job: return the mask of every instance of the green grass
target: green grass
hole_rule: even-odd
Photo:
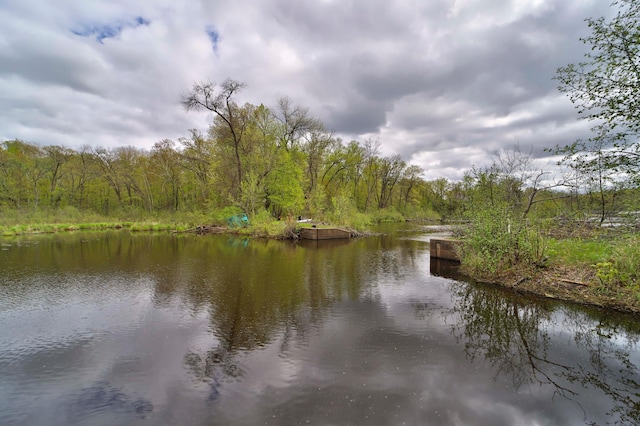
[[[598,293],[608,297],[630,303],[640,302],[640,235],[626,235],[608,239],[581,239],[549,240],[550,264],[569,266],[584,271],[591,271],[595,276],[593,284]]]
[[[299,228],[333,228],[337,227],[335,225],[323,224],[312,223],[308,222],[303,222],[305,223],[298,223],[297,226]]]
[[[547,253],[551,261],[568,265],[578,265],[583,264],[592,265],[597,263],[609,261],[613,255],[615,247],[622,243],[616,241],[575,239],[562,239],[564,240],[549,239],[547,242]]]
[[[72,207],[65,207],[60,209],[36,212],[32,211],[6,210],[0,211],[0,236],[11,236],[38,233],[53,233],[66,231],[87,230],[129,229],[133,231],[186,231],[197,226],[214,222],[210,215],[194,212],[160,213],[139,213],[134,214],[125,209],[108,216],[78,210]]]

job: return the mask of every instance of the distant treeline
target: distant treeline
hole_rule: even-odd
[[[215,86],[195,86],[191,98],[185,98],[185,106],[191,108],[204,98],[202,105],[216,113],[207,134],[192,129],[188,136],[175,141],[166,139],[158,142],[149,150],[129,146],[110,149],[86,146],[76,149],[59,146],[44,146],[19,140],[4,141],[0,146],[0,209],[31,211],[45,211],[70,206],[75,209],[109,215],[127,211],[152,214],[160,212],[197,212],[205,214],[227,208],[241,210],[253,215],[266,211],[275,217],[289,216],[340,217],[355,213],[393,212],[408,218],[464,218],[466,212],[482,205],[502,203],[524,215],[565,216],[596,213],[605,215],[628,208],[636,199],[635,189],[594,186],[584,179],[570,187],[566,181],[550,183],[547,174],[532,167],[532,157],[516,149],[498,154],[492,165],[468,171],[462,181],[452,182],[444,178],[426,181],[420,167],[408,164],[398,156],[384,157],[379,154],[379,142],[371,140],[345,142],[326,131],[320,121],[310,116],[307,109],[295,105],[287,98],[282,98],[274,109],[248,104],[237,106],[224,84],[216,96]],[[220,102],[206,105],[206,99]]]

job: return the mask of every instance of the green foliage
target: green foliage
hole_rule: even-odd
[[[600,281],[601,285],[603,289],[619,285],[621,278],[621,274],[612,262],[601,262],[591,266],[593,266],[596,270],[596,276]]]
[[[548,241],[548,248],[547,253],[552,261],[557,264],[574,265],[591,265],[604,262],[611,258],[613,254],[613,248],[610,242],[605,240],[589,239],[556,239],[550,238]]]
[[[359,212],[356,212],[352,214],[345,220],[344,225],[353,229],[360,231],[364,231],[368,229],[375,221],[372,219],[370,214],[363,213]]]
[[[266,182],[267,198],[271,209],[276,217],[290,215],[298,215],[303,211],[305,203],[305,196],[301,185],[302,179],[302,172],[292,159],[289,153],[283,152],[279,160],[278,165],[269,175]]]
[[[213,211],[210,215],[211,219],[215,225],[222,226],[227,226],[227,219],[242,213],[244,213],[242,209],[238,207],[234,206],[228,206],[221,209]]]
[[[310,192],[307,199],[305,216],[306,216],[318,219],[323,219],[327,204],[328,196],[327,192],[316,186]]]
[[[241,196],[241,202],[247,212],[251,215],[255,215],[258,210],[263,208],[265,200],[265,189],[263,184],[254,171],[250,171],[244,174],[243,192]]]
[[[470,223],[464,231],[464,238],[461,250],[462,267],[469,273],[482,276],[493,275],[506,272],[512,268],[529,268],[543,265],[546,247],[544,239],[539,229],[513,213],[507,206],[501,205],[472,211],[468,213]]]
[[[372,221],[376,223],[386,223],[401,222],[405,221],[405,217],[397,211],[392,206],[387,208],[378,210],[372,213],[371,216]]]
[[[640,277],[640,237],[636,235],[635,235],[619,240],[614,248],[613,257],[616,262],[616,266],[623,277],[625,285],[638,286]]]
[[[605,238],[550,240],[548,254],[552,263],[558,265],[562,265],[587,271],[591,269],[598,281],[598,290],[608,295],[615,295],[624,289],[631,291],[640,302],[640,236],[636,235],[612,238]]]
[[[343,190],[331,198],[331,209],[328,215],[328,219],[332,222],[338,224],[345,224],[347,218],[351,216],[355,211],[357,211],[353,201]]]
[[[189,137],[179,139],[178,143],[165,139],[156,143],[150,151],[129,147],[112,148],[84,147],[79,151],[55,146],[42,146],[17,140],[3,142],[0,146],[0,209],[19,222],[43,223],[59,214],[72,223],[124,220],[140,223],[193,213],[208,223],[212,218],[205,213],[212,212],[215,224],[224,225],[225,218],[243,211],[253,216],[266,208],[276,217],[297,216],[302,215],[320,220],[349,221],[359,212],[374,212],[378,209],[389,208],[418,217],[421,207],[427,205],[419,167],[406,165],[399,157],[379,158],[377,149],[378,143],[351,141],[346,147],[304,109],[283,98],[275,112],[263,106],[237,105],[232,100],[244,84],[229,79],[220,86],[212,84],[197,85],[183,100],[186,109],[206,109],[214,112],[214,119],[207,135],[192,129]],[[361,217],[356,222],[369,222]],[[46,221],[37,217],[41,212]]]
[[[402,215],[403,219],[413,220],[434,221],[442,221],[442,216],[430,207],[411,206],[402,210]]]
[[[580,40],[590,49],[584,54],[585,61],[559,68],[555,77],[559,84],[559,90],[567,94],[576,107],[582,118],[596,121],[595,136],[591,141],[596,144],[604,138],[607,143],[607,149],[601,151],[605,167],[636,176],[640,171],[638,160],[640,149],[637,136],[640,129],[640,70],[638,66],[640,55],[640,2],[633,0],[617,0],[611,6],[618,8],[617,13],[610,21],[602,17],[596,19],[590,18],[586,20],[592,34]],[[576,154],[574,145],[565,148],[566,153]],[[589,166],[593,159],[588,158],[580,164]]]
[[[612,4],[619,9],[617,13],[609,22],[602,17],[595,19],[591,18],[585,19],[593,34],[580,40],[591,49],[584,55],[585,60],[577,65],[571,64],[558,70],[557,80],[560,84],[560,90],[568,93],[572,101],[583,115],[591,119],[601,119],[613,125],[622,124],[633,130],[640,130],[640,120],[638,116],[638,91],[640,87],[640,76],[637,63],[640,44],[640,4],[634,0],[619,0]]]
[[[600,282],[601,289],[609,293],[616,291],[619,287],[625,287],[633,291],[640,302],[640,248],[638,244],[640,240],[639,236],[632,236],[616,241],[613,245],[613,253],[610,261],[599,262],[592,266],[595,268],[596,276]]]
[[[238,230],[238,233],[260,237],[281,237],[284,235],[287,228],[287,222],[284,220],[277,220],[266,210],[262,209],[250,218],[250,222],[249,226]]]

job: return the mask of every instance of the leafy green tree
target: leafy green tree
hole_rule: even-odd
[[[5,150],[5,158],[6,172],[8,176],[7,194],[13,194],[13,199],[16,207],[21,207],[23,200],[35,210],[39,209],[42,193],[47,189],[45,177],[46,177],[48,170],[46,155],[44,151],[40,146],[16,139],[4,142]]]
[[[399,155],[395,155],[388,158],[382,158],[378,159],[378,168],[379,192],[376,192],[376,196],[378,207],[380,210],[391,206],[394,188],[401,177],[406,166],[406,164]]]
[[[94,152],[94,157],[100,169],[100,175],[102,179],[106,181],[108,185],[113,191],[117,198],[118,206],[122,208],[123,202],[123,177],[121,171],[121,165],[118,156],[117,150],[111,150],[104,148],[97,148]],[[109,210],[107,198],[106,203],[103,209],[107,214]]]
[[[18,140],[12,141],[5,141],[0,148],[0,201],[5,205],[11,208],[20,208],[23,199],[26,193],[26,185],[24,177],[19,171],[20,164],[16,154],[15,146]]]
[[[374,198],[377,190],[379,173],[378,169],[379,163],[378,159],[380,142],[369,139],[363,143],[364,155],[363,164],[363,183],[365,187],[366,196],[365,197],[363,211],[367,212],[370,201]]]
[[[143,207],[149,212],[154,211],[154,199],[156,196],[153,191],[152,184],[153,179],[149,164],[151,163],[148,153],[140,149],[131,146],[116,148],[116,153],[120,167],[120,172],[122,179],[122,183],[126,191],[128,199],[128,205],[132,207]]]
[[[49,186],[48,190],[49,194],[49,206],[53,208],[57,207],[62,198],[64,190],[58,186],[61,183],[67,168],[67,164],[74,152],[69,149],[58,146],[45,146],[43,150],[46,156],[46,161],[48,169],[47,175],[48,175]]]
[[[84,146],[78,151],[73,151],[70,156],[68,163],[67,171],[63,178],[64,182],[65,194],[67,204],[80,209],[87,207],[86,203],[88,198],[87,189],[91,181],[97,178],[96,162],[94,160],[93,155],[89,146]]]
[[[308,134],[307,140],[301,147],[305,160],[305,177],[307,182],[305,192],[308,197],[315,192],[319,179],[319,175],[330,148],[334,140],[330,134],[321,130],[314,130]]]
[[[364,154],[363,149],[357,141],[352,141],[345,147],[340,139],[333,139],[326,148],[326,152],[323,163],[322,174],[319,180],[326,195],[331,194],[331,196],[342,190],[347,188],[350,190],[354,205],[358,205],[359,194],[358,187],[361,178]]]
[[[640,147],[638,143],[638,135],[640,127],[640,4],[637,0],[617,0],[611,5],[618,8],[617,14],[608,21],[604,17],[585,19],[592,32],[589,36],[580,40],[591,49],[583,56],[585,61],[559,68],[555,78],[559,83],[559,90],[567,94],[583,118],[595,121],[595,139],[602,138],[603,132],[611,143],[603,153],[606,167],[631,174],[636,177],[636,184],[640,170]],[[574,144],[560,150],[566,154],[575,154],[582,148],[581,144]]]
[[[278,141],[279,124],[274,118],[270,110],[263,105],[252,108],[252,116],[245,133],[245,147],[243,151],[243,160],[246,169],[243,187],[243,200],[252,200],[250,209],[245,201],[243,201],[243,208],[253,211],[259,203],[264,208],[267,200],[265,182],[273,171],[277,168],[280,156]],[[251,193],[245,197],[245,189]]]
[[[265,183],[267,195],[267,202],[269,207],[276,217],[280,217],[284,214],[298,215],[302,210],[304,206],[305,200],[302,184],[302,171],[295,161],[292,157],[292,153],[285,151],[281,151],[277,167],[269,175]]]
[[[183,165],[188,172],[194,177],[195,181],[196,204],[201,208],[208,204],[210,191],[210,187],[211,169],[213,153],[213,141],[203,135],[196,129],[190,129],[190,138],[180,138],[179,142],[182,146],[181,156]]]
[[[406,210],[408,208],[411,198],[412,193],[419,184],[420,180],[421,180],[420,176],[423,172],[423,170],[420,166],[412,165],[406,168],[403,172],[403,174],[399,183],[401,191],[401,195],[400,202],[402,208]]]
[[[177,211],[179,206],[183,168],[181,164],[181,158],[179,154],[175,149],[174,142],[168,139],[163,140],[155,143],[151,151],[151,158],[157,174],[160,178],[162,182],[162,193],[170,192],[167,201],[167,207],[173,211]]]
[[[439,178],[432,181],[429,181],[427,186],[426,197],[432,200],[431,204],[434,210],[442,216],[446,216],[448,212],[447,211],[447,204],[448,192],[450,188],[450,184],[446,178]]]

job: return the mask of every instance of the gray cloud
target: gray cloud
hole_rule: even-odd
[[[378,138],[383,155],[401,154],[404,159],[425,168],[427,177],[460,177],[464,168],[490,160],[490,151],[517,144],[541,157],[548,155],[542,148],[570,142],[585,135],[589,125],[576,122],[577,115],[568,100],[557,92],[553,78],[557,67],[580,60],[585,49],[578,38],[588,33],[584,18],[613,13],[602,1],[448,0],[345,1],[293,2],[283,0],[179,3],[144,0],[132,6],[127,1],[80,3],[64,0],[53,5],[43,0],[0,4],[0,109],[0,137],[76,147],[85,144],[107,146],[134,145],[148,148],[159,139],[185,136],[189,128],[205,129],[212,118],[206,114],[185,114],[178,101],[195,80],[223,81],[228,76],[248,83],[239,101],[274,105],[278,97],[287,96],[307,107],[343,140]],[[452,162],[454,153],[462,158]]]

